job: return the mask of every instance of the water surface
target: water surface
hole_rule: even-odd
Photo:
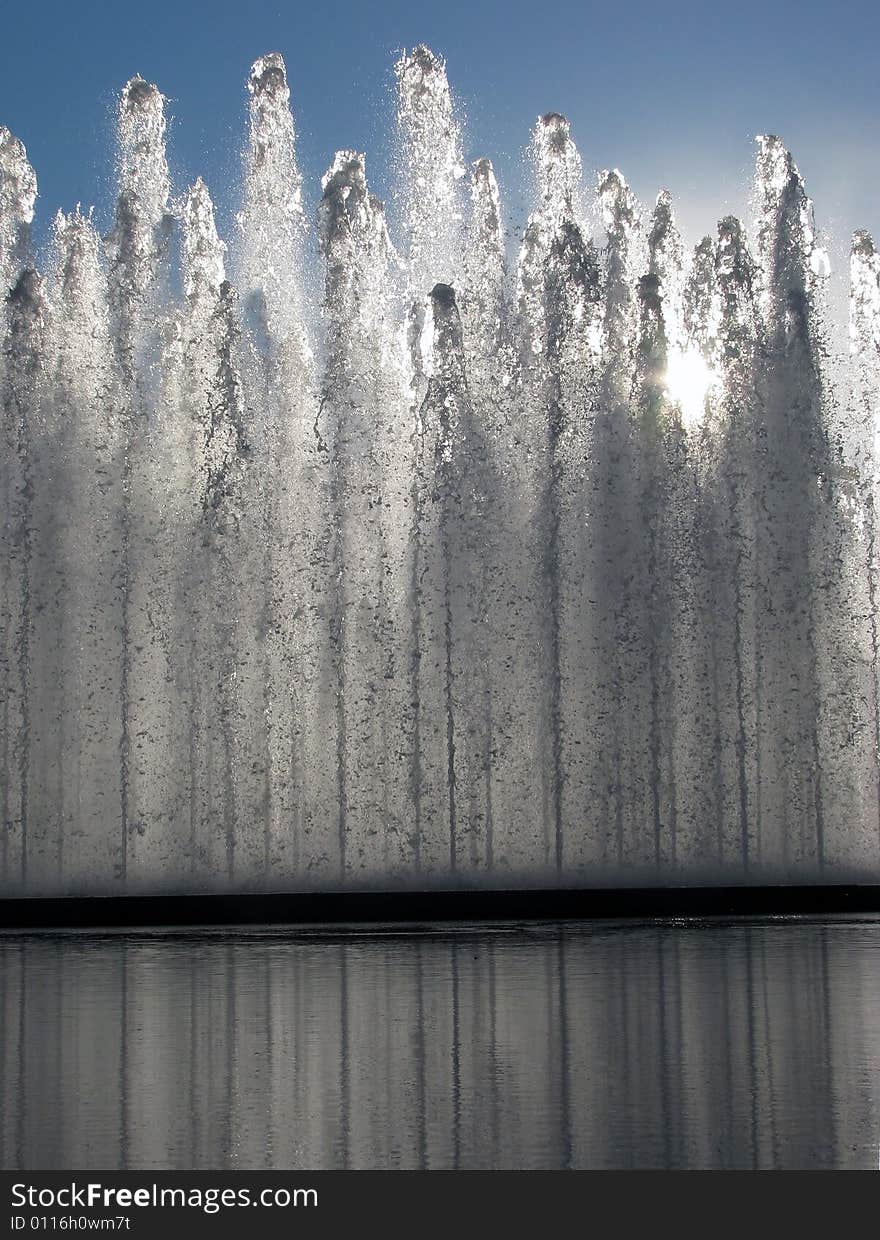
[[[0,937],[0,1164],[6,1168],[290,1168],[877,1167],[880,1136],[880,918],[846,919],[516,925],[345,929],[14,935]]]

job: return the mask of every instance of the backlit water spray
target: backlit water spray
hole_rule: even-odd
[[[285,66],[277,53],[257,60],[247,81],[250,114],[241,207],[228,246],[218,235],[209,187],[201,180],[176,197],[166,164],[164,96],[138,77],[121,92],[116,221],[104,239],[81,211],[56,216],[51,253],[36,257],[28,236],[38,187],[21,142],[0,129],[1,452],[0,457],[0,887],[5,894],[384,886],[875,880],[880,872],[880,672],[877,419],[880,388],[880,260],[866,232],[852,247],[851,356],[832,367],[822,302],[827,265],[799,169],[777,137],[759,138],[752,229],[729,217],[687,254],[667,191],[646,211],[616,169],[588,187],[566,119],[545,115],[533,131],[534,200],[515,261],[508,261],[500,191],[488,158],[468,166],[443,61],[421,46],[397,63],[401,230],[392,238],[361,152],[339,151],[325,175],[316,220],[305,210]],[[316,283],[308,256],[314,239],[323,268]]]

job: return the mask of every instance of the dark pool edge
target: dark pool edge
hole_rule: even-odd
[[[811,885],[791,886],[542,889],[520,890],[371,891],[252,894],[152,895],[53,898],[35,897],[0,899],[0,929],[123,928],[166,926],[228,926],[524,920],[576,920],[629,918],[803,916],[880,913],[880,885]]]

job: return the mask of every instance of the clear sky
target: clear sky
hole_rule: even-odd
[[[100,225],[108,224],[113,181],[112,136],[116,92],[135,71],[156,82],[170,99],[170,154],[177,189],[203,173],[218,203],[227,234],[238,193],[239,155],[245,136],[245,78],[252,60],[266,51],[282,51],[288,66],[308,200],[317,200],[319,178],[338,147],[364,149],[373,190],[388,195],[393,114],[392,66],[396,50],[423,41],[447,58],[451,84],[466,113],[468,157],[492,156],[517,224],[522,213],[523,149],[537,114],[556,109],[569,116],[588,176],[604,166],[619,166],[640,196],[649,201],[662,185],[672,189],[687,238],[694,242],[723,213],[744,209],[756,132],[778,132],[791,147],[816,203],[818,220],[844,245],[855,226],[880,231],[880,7],[875,0],[743,0],[702,4],[696,0],[607,0],[601,5],[568,0],[445,0],[428,4],[411,0],[141,0],[3,0],[0,22],[0,120],[24,141],[41,183],[37,235],[43,235],[56,206],[96,203]]]

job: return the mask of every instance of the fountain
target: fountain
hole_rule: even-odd
[[[648,215],[617,170],[604,171],[590,196],[567,120],[550,113],[534,129],[535,198],[514,264],[507,254],[499,188],[488,158],[468,166],[443,61],[421,46],[398,61],[401,235],[393,239],[359,151],[339,151],[325,175],[315,225],[324,288],[310,278],[309,234],[284,62],[276,53],[257,60],[248,79],[249,133],[237,234],[227,252],[204,181],[175,196],[165,157],[164,96],[140,77],[126,84],[119,105],[119,189],[113,230],[100,238],[89,213],[57,214],[51,254],[38,258],[29,243],[37,183],[21,142],[0,129],[1,404],[0,893],[14,895],[876,881],[880,870],[880,642],[877,617],[877,403],[880,390],[880,258],[866,232],[852,247],[851,357],[832,358],[822,300],[827,267],[800,172],[777,137],[759,138],[752,235],[732,216],[687,254],[665,190]]]

